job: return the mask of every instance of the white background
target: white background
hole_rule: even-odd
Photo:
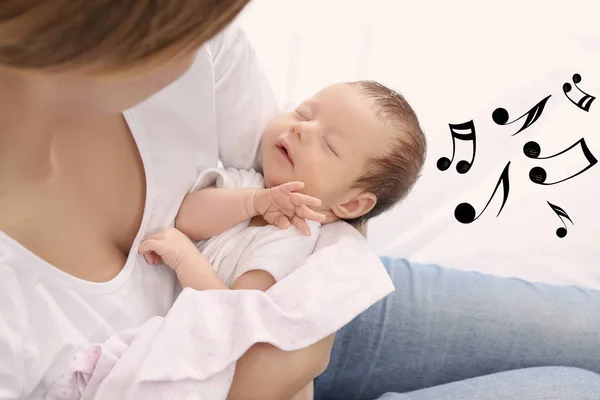
[[[524,143],[535,139],[541,146],[543,155],[552,155],[584,137],[589,148],[600,160],[600,100],[596,100],[588,113],[571,104],[561,90],[575,72],[582,75],[581,89],[600,97],[600,6],[598,1],[520,0],[488,1],[322,0],[253,0],[239,18],[254,46],[282,104],[298,102],[330,83],[374,78],[404,94],[416,110],[429,141],[428,161],[416,188],[400,207],[370,222],[369,241],[378,254],[406,257],[416,261],[438,263],[446,266],[546,282],[576,284],[600,289],[600,164],[571,180],[555,186],[535,186],[527,176],[532,166],[542,166],[548,171],[548,181],[555,181],[573,174],[587,164],[578,148],[559,159],[537,161],[526,158],[521,151]],[[456,160],[447,172],[436,169],[438,158],[452,155],[448,124],[474,120],[477,132],[477,151],[473,169],[463,176],[455,171]],[[499,217],[500,191],[480,218],[470,225],[462,225],[453,218],[455,206],[469,201],[479,213],[490,196],[507,161],[511,161],[510,196]],[[496,125],[490,117],[496,107],[505,107],[513,119],[523,114],[544,97],[552,95],[540,120],[514,137],[521,121],[505,127]],[[575,225],[567,221],[568,235],[560,240],[554,232],[563,225],[547,204],[547,200],[565,209]],[[470,159],[470,146],[458,143],[456,159]]]

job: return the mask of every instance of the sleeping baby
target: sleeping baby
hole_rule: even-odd
[[[296,109],[277,118],[268,125],[261,142],[260,155],[264,176],[252,170],[209,169],[200,174],[192,190],[185,198],[176,219],[175,228],[169,228],[149,236],[140,244],[140,251],[151,264],[163,262],[175,271],[182,286],[200,290],[223,289],[252,289],[265,290],[295,270],[313,252],[320,225],[342,220],[357,227],[395,205],[407,194],[417,179],[425,157],[426,142],[414,111],[401,95],[376,82],[360,81],[329,86],[301,104]],[[191,241],[199,242],[196,248]]]
[[[260,152],[264,176],[252,170],[208,169],[200,175],[192,191],[184,200],[174,227],[149,236],[140,244],[140,251],[151,264],[163,262],[175,271],[182,286],[200,290],[229,289],[252,289],[265,291],[299,267],[313,252],[321,224],[344,220],[357,227],[395,205],[407,194],[417,179],[425,158],[426,142],[415,113],[401,95],[376,82],[360,81],[329,86],[301,104],[293,111],[276,118],[267,128],[261,141]],[[292,399],[312,399],[312,383]],[[196,249],[191,240],[199,242]]]
[[[415,113],[401,95],[376,82],[360,81],[329,86],[301,104],[296,109],[277,118],[268,125],[261,142],[259,155],[262,163],[263,175],[253,170],[209,169],[202,172],[184,200],[176,218],[175,226],[150,235],[140,244],[139,251],[149,263],[163,263],[174,270],[181,285],[200,291],[220,289],[251,289],[265,291],[294,271],[313,253],[321,225],[341,220],[359,228],[368,220],[391,208],[407,194],[417,179],[425,158],[426,142]],[[98,368],[100,347],[92,345],[76,354],[61,381],[56,383],[47,399],[62,399],[58,388],[76,386],[70,393],[85,393],[88,382],[101,382],[109,367]],[[297,394],[294,399],[312,398],[310,384]]]

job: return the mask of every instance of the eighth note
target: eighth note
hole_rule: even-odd
[[[583,169],[576,173],[563,179],[554,182],[546,183],[547,174],[544,168],[537,166],[531,169],[529,174],[530,180],[534,183],[542,185],[552,185],[560,183],[575,177],[586,171],[595,165],[598,161],[588,148],[584,138],[582,138],[564,150],[552,155],[544,157],[540,157],[541,151],[541,147],[537,142],[533,141],[528,142],[524,145],[523,150],[524,154],[529,158],[538,159],[551,159],[567,152],[578,145],[581,145],[581,150],[588,163]]]
[[[441,157],[437,162],[437,167],[440,171],[444,171],[448,169],[452,163],[454,159],[456,148],[456,140],[469,141],[472,143],[472,156],[470,161],[462,160],[458,162],[456,168],[458,173],[463,174],[469,171],[473,164],[476,151],[476,134],[473,120],[471,120],[466,122],[458,124],[449,124],[452,141],[452,155],[450,159],[446,157]]]
[[[520,129],[515,133],[510,136],[514,136],[526,129],[538,120],[541,116],[543,112],[545,106],[551,95],[549,95],[543,99],[539,102],[531,109],[526,113],[512,121],[509,122],[509,114],[507,110],[503,108],[496,108],[492,114],[492,118],[495,123],[502,126],[511,124],[518,121],[524,117],[526,117],[525,121]]]
[[[498,212],[497,217],[499,216],[508,198],[509,192],[509,174],[510,160],[506,165],[489,200],[479,215],[476,214],[474,207],[468,203],[462,203],[457,206],[454,213],[456,220],[464,224],[470,224],[482,215],[490,203],[501,183],[502,183],[503,198],[502,203]]]
[[[560,238],[564,238],[567,234],[567,230],[566,225],[563,219],[564,217],[568,220],[574,225],[573,221],[572,221],[568,215],[565,210],[558,206],[554,205],[547,201],[548,204],[551,208],[557,215],[561,221],[564,227],[558,228],[556,231],[556,235]]]
[[[587,93],[582,90],[576,85],[582,81],[581,75],[577,73],[573,75],[572,79],[575,87],[581,92],[582,96],[579,100],[575,101],[566,93],[570,93],[572,89],[572,85],[569,83],[565,83],[563,86],[563,91],[566,96],[571,102],[584,111],[589,112],[592,102],[597,98]]]

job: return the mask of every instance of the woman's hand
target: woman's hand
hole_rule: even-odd
[[[257,191],[254,200],[254,205],[256,212],[264,218],[266,222],[278,226],[279,228],[286,229],[292,224],[301,231],[305,236],[310,236],[310,230],[305,219],[321,222],[325,220],[326,216],[310,209],[309,207],[317,207],[321,205],[321,201],[314,197],[296,192],[304,187],[304,183],[300,182],[290,182],[271,188]]]

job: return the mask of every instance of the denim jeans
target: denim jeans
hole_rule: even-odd
[[[328,370],[315,381],[315,400],[341,399],[346,400],[403,399],[459,399],[472,400],[505,398],[502,394],[512,389],[509,399],[524,400],[547,398],[526,396],[537,388],[556,386],[562,388],[563,397],[547,397],[555,399],[586,399],[586,392],[596,387],[593,399],[600,399],[600,328],[600,292],[573,287],[548,285],[442,268],[438,266],[413,264],[406,260],[382,258],[396,287],[396,291],[366,311],[339,332],[335,341]],[[529,368],[546,366],[577,367],[573,368]],[[582,381],[589,382],[590,386],[580,385]]]

